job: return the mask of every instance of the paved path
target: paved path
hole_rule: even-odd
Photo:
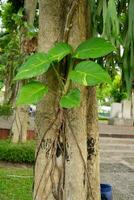
[[[100,137],[100,144],[101,166],[101,182],[105,183],[109,183],[112,185],[113,189],[113,200],[134,200],[134,138],[129,137],[125,138],[125,136],[127,136],[134,135],[134,127],[130,127],[112,126],[105,124],[99,124],[100,134],[100,135],[104,137]],[[114,138],[113,135],[117,135]],[[122,137],[119,136],[122,135]]]
[[[101,158],[101,162],[122,162],[125,164],[134,168],[134,137],[130,137],[129,136],[134,136],[134,127],[130,127],[114,126],[109,125],[102,123],[99,124],[100,136],[100,146]],[[116,137],[112,137],[115,135],[116,135]],[[128,138],[125,137],[127,136],[129,137]],[[127,163],[128,161],[128,165]],[[123,137],[120,137],[121,136]]]
[[[109,136],[118,137],[129,137],[127,138],[133,137],[134,139],[134,127],[119,126],[109,125],[105,123],[100,123],[99,121],[99,130],[101,135],[103,136],[107,136],[111,137]]]

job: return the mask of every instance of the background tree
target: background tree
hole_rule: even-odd
[[[2,65],[4,69],[4,73],[3,77],[5,88],[4,99],[4,103],[14,106],[15,100],[18,92],[18,88],[24,83],[20,83],[13,81],[19,67],[26,57],[30,54],[36,51],[37,43],[36,37],[38,32],[35,32],[34,23],[36,7],[36,1],[25,1],[25,5],[23,1],[19,2],[19,0],[15,5],[14,1],[10,1],[2,6],[2,20],[4,28],[3,35],[1,36],[2,52],[1,54],[2,58],[5,58]],[[19,142],[24,142],[26,141],[28,125],[28,106],[22,107],[18,107],[14,109],[15,117],[13,123],[11,133],[12,131],[12,141],[15,143]]]
[[[21,50],[20,48],[21,53],[25,55],[25,56],[35,52],[37,44],[36,42],[36,38],[34,37],[32,37],[32,39],[28,37],[28,32],[27,28],[31,27],[32,28],[33,28],[35,16],[37,1],[35,0],[25,0],[24,3],[24,14],[23,16],[24,22],[22,22],[27,24],[26,25],[25,27],[23,23],[23,27],[22,25],[20,31],[22,35],[21,38]],[[15,110],[15,117],[12,125],[12,129],[11,131],[13,136],[12,137],[12,142],[16,143],[20,141],[21,142],[26,142],[27,138],[28,123],[29,119],[28,112],[28,107],[26,106],[17,106]],[[20,84],[19,82],[19,87],[20,87],[24,84],[22,81]]]
[[[3,80],[5,88],[4,101],[5,104],[9,104],[13,102],[14,101],[16,84],[12,82],[14,75],[15,77],[17,65],[19,65],[21,64],[20,60],[21,60],[22,55],[20,55],[20,49],[19,28],[17,28],[20,24],[20,19],[19,21],[19,25],[16,20],[12,19],[11,15],[15,15],[14,10],[12,4],[8,3],[7,3],[3,5],[2,6],[1,16],[2,18],[2,25],[0,41],[1,46],[1,50],[0,54],[1,58],[1,79]],[[18,14],[18,18],[19,20],[22,16],[21,12],[19,12]]]

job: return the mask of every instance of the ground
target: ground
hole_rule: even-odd
[[[134,170],[132,170],[124,165],[119,163],[105,163],[101,164],[101,182],[106,183],[108,183],[112,185],[113,189],[113,200],[133,200],[134,198]]]
[[[133,200],[134,198],[134,142],[134,138],[129,136],[134,134],[134,127],[124,127],[110,126],[106,124],[102,123],[99,125],[100,131],[100,140],[101,162],[101,183],[108,183],[112,185],[113,189],[113,200]],[[32,200],[33,170],[33,168],[29,166],[11,164],[3,162],[0,162],[0,200]],[[120,139],[119,134],[121,137]]]
[[[102,123],[99,126],[101,135],[100,140],[101,162],[101,182],[104,183],[108,183],[112,185],[113,189],[113,200],[133,200],[134,198],[134,138],[129,136],[134,134],[134,127],[111,126]],[[110,135],[112,136],[114,137],[110,137]]]

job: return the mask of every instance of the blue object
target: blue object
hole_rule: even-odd
[[[112,193],[112,186],[108,184],[100,184],[101,192],[101,200],[113,200]]]

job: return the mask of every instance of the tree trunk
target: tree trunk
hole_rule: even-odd
[[[73,200],[81,199],[82,200],[86,200],[87,198],[87,185],[89,180],[87,180],[87,142],[86,121],[86,92],[86,88],[85,90],[84,88],[80,90],[83,91],[82,98],[82,103],[80,109],[75,109],[68,111],[68,115],[65,132],[66,138],[66,144],[67,158],[65,164],[65,194],[64,199]]]
[[[46,76],[39,78],[50,87],[49,92],[42,102],[37,106],[36,125],[36,132],[38,137],[36,155],[35,173],[34,194],[33,200],[38,200],[88,200],[90,196],[87,196],[87,190],[92,184],[87,168],[87,102],[88,88],[76,85],[72,85],[72,87],[80,87],[82,102],[79,109],[72,109],[70,110],[60,109],[58,104],[60,96],[60,84],[57,79],[54,70],[50,69]],[[58,1],[56,0],[39,0],[39,7],[40,12],[39,21],[39,33],[38,50],[46,52],[57,42],[61,40],[68,42],[75,48],[84,40],[86,40],[88,31],[87,20],[88,20],[87,13],[87,0],[81,0],[77,1],[71,0]]]
[[[34,23],[35,16],[37,3],[37,0],[25,0],[25,2],[24,7],[27,18],[27,20],[28,24],[33,25]]]
[[[4,104],[8,104],[8,101],[10,97],[10,91],[11,87],[10,82],[11,76],[10,78],[9,67],[11,66],[7,66],[6,75],[5,84],[4,82],[5,87],[4,98]]]
[[[5,85],[4,100],[4,104],[9,104],[9,101],[11,96],[13,92],[11,89],[12,87],[13,71],[13,67],[14,63],[13,61],[14,57],[12,56],[13,57],[11,61],[11,56],[9,56],[9,60],[10,60],[7,64],[6,69],[5,76],[6,74],[4,84]]]
[[[90,187],[88,187],[88,200],[100,200],[100,175],[99,160],[100,162],[99,155],[99,140],[98,121],[97,107],[96,92],[96,88],[94,87],[89,87],[88,93],[87,106],[88,104],[87,115],[87,137],[88,155],[88,167],[89,177],[92,182],[90,182]]]
[[[35,174],[34,195],[33,200],[44,200],[48,199],[50,200],[54,200],[57,193],[58,183],[59,185],[61,171],[57,165],[57,159],[55,160],[53,159],[55,154],[55,147],[57,142],[56,133],[59,128],[60,124],[60,117],[58,114],[58,92],[59,88],[58,87],[58,83],[57,79],[53,70],[49,70],[46,77],[41,77],[42,81],[47,83],[50,91],[43,101],[37,106],[36,125],[36,131],[38,135],[38,140],[36,156]],[[38,47],[38,51],[42,51],[47,52],[60,38],[63,17],[62,16],[63,10],[61,2],[56,0],[40,0],[39,3],[40,14],[39,17],[39,30]]]
[[[16,106],[15,110],[14,111],[14,118],[11,130],[12,140],[13,143],[17,143],[20,142],[25,143],[27,139],[27,135],[28,123],[29,118],[28,113],[28,106]],[[21,83],[17,83],[20,85],[18,87],[20,88],[21,87]]]
[[[77,85],[72,86],[74,87],[78,87],[81,91],[81,104],[80,108],[76,109],[72,109],[68,111],[68,116],[66,128],[65,132],[66,138],[66,146],[68,159],[66,159],[65,166],[65,195],[64,199],[71,200],[79,200],[77,199],[86,200],[87,198],[87,185],[89,181],[88,179],[87,181],[88,176],[87,175],[87,146],[86,113],[86,104],[87,90],[85,87],[81,87]],[[76,8],[71,22],[72,26],[69,33],[68,38],[68,42],[75,48],[83,41],[87,39],[88,34],[87,17],[87,1],[85,0],[79,0],[81,1],[77,1]],[[75,2],[73,1],[68,1],[68,4],[71,5],[69,9],[71,11],[71,7]],[[68,16],[69,11],[66,15]]]
[[[12,127],[12,142],[15,143],[22,142],[26,142],[27,138],[27,134],[28,120],[28,116],[27,112],[28,113],[26,109],[27,108],[26,106],[22,107],[19,106],[16,108],[14,120]]]
[[[28,112],[28,107],[26,106],[17,106],[15,110],[15,117],[12,126],[12,131],[11,129],[12,137],[12,142],[15,143],[22,142],[26,142],[27,138],[28,120],[29,119]],[[25,0],[24,6],[26,18],[27,18],[27,22],[29,25],[33,25],[34,21],[36,8],[37,0]],[[22,44],[21,49],[22,53],[27,53],[25,54],[31,53],[28,51],[29,47],[27,47],[29,43],[28,42],[29,39],[25,38],[22,38]],[[19,86],[20,87],[24,84],[20,83]],[[22,32],[25,32],[25,30],[22,30]],[[25,42],[26,40],[27,42],[27,43]]]
[[[100,166],[99,147],[99,139],[98,120],[97,99],[96,96],[96,88],[94,87],[88,87],[87,104],[87,156],[87,168],[89,176],[90,183],[87,188],[87,200],[100,200]],[[89,19],[89,37],[91,38],[93,34],[93,31],[91,25],[91,13],[90,4],[89,7],[89,13],[88,11]]]

